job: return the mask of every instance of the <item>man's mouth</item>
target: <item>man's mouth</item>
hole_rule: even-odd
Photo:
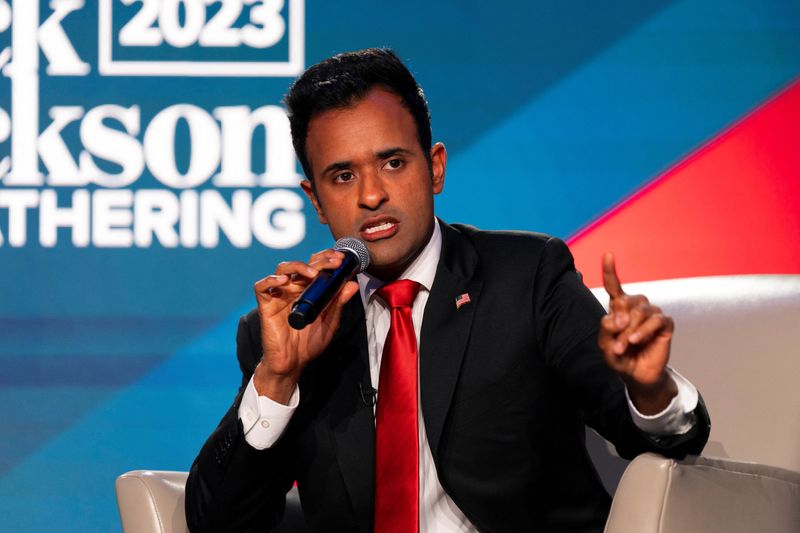
[[[384,219],[366,223],[361,231],[361,236],[364,240],[371,241],[377,240],[389,237],[393,235],[397,232],[398,225],[397,221]]]
[[[390,222],[386,222],[379,225],[366,228],[364,232],[369,235],[392,228],[394,224]]]

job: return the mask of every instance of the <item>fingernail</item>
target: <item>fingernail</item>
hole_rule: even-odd
[[[641,337],[641,335],[637,332],[638,333],[633,333],[629,338],[629,342],[634,344],[638,343]]]
[[[622,354],[624,350],[624,346],[621,342],[617,341],[614,345],[613,349],[616,354]]]
[[[626,318],[625,316],[621,314],[617,314],[615,320],[617,327],[623,327],[626,323]]]

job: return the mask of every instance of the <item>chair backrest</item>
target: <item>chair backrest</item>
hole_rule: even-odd
[[[709,409],[712,426],[710,438],[703,455],[751,461],[800,471],[800,275],[753,275],[678,279],[628,284],[623,287],[627,293],[642,293],[675,319],[676,327],[670,365],[697,385]],[[607,305],[608,298],[602,289],[592,289],[600,301]]]

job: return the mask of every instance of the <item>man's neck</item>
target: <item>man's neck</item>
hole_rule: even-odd
[[[401,265],[382,269],[371,267],[366,270],[369,275],[386,283],[399,279],[403,279],[407,276],[403,275],[409,271],[424,251],[429,247],[435,232],[440,230],[438,226],[438,221],[435,217],[431,225],[424,245],[417,249],[414,254]]]
[[[439,221],[435,219],[433,231],[426,244],[417,256],[395,279],[409,279],[419,282],[427,290],[431,290],[441,254],[442,239]],[[364,272],[357,275],[362,301],[365,306],[373,292],[386,283],[386,279],[377,277],[370,272]]]

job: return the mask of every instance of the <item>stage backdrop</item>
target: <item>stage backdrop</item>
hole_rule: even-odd
[[[795,1],[709,0],[601,2],[327,1],[273,0],[0,0],[0,471],[0,529],[7,531],[112,531],[119,528],[112,483],[119,473],[138,468],[187,470],[200,445],[230,404],[239,382],[234,343],[236,320],[253,305],[251,285],[283,259],[302,258],[332,243],[298,188],[301,172],[293,154],[281,98],[292,79],[306,67],[334,53],[369,46],[390,46],[406,61],[427,92],[435,134],[449,149],[447,184],[435,207],[444,220],[492,228],[538,230],[569,239],[588,284],[597,286],[601,251],[616,249],[624,281],[711,274],[800,272],[800,3]]]

